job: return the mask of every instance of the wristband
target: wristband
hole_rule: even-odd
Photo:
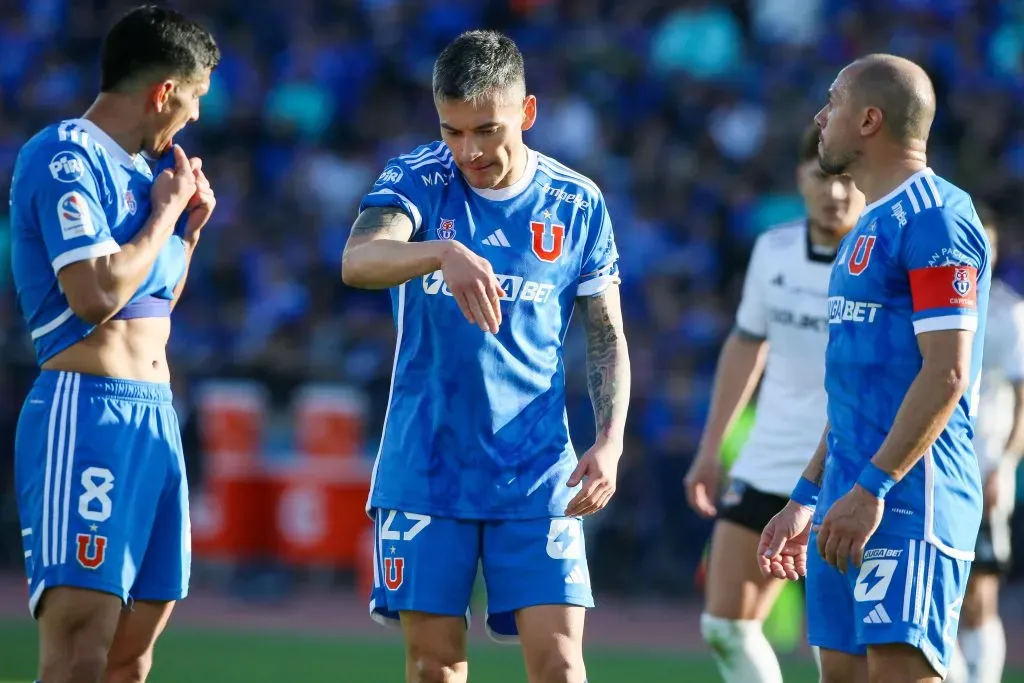
[[[884,499],[889,490],[897,483],[888,473],[878,467],[873,463],[869,462],[862,471],[856,483],[876,497],[880,499]]]
[[[791,494],[790,499],[801,505],[812,508],[816,506],[821,487],[811,481],[805,477],[801,476]]]

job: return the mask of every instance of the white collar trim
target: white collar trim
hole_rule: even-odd
[[[70,122],[84,130],[90,135],[118,162],[129,169],[135,169],[135,158],[117,143],[103,130],[90,120],[83,118],[78,118]]]
[[[517,196],[526,190],[532,182],[536,173],[538,162],[538,154],[534,150],[527,148],[527,162],[525,170],[521,178],[510,186],[498,189],[484,189],[476,188],[471,185],[467,184],[473,192],[482,197],[489,200],[496,201],[508,200]]]
[[[883,197],[873,202],[863,210],[862,215],[865,215],[882,205],[890,201],[907,190],[911,184],[920,178],[927,176],[934,175],[933,171],[930,167],[926,167],[911,176],[901,184]]]

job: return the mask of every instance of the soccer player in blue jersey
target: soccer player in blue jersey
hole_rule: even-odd
[[[210,33],[180,14],[150,5],[128,12],[110,31],[102,44],[100,93],[83,117],[45,127],[24,145],[17,156],[11,190],[12,266],[19,308],[29,328],[41,372],[25,401],[15,436],[15,477],[30,593],[29,607],[39,624],[41,680],[46,683],[143,682],[151,665],[153,643],[168,621],[174,602],[186,595],[190,564],[188,501],[179,429],[172,403],[165,347],[170,333],[169,314],[183,287],[188,263],[216,201],[198,159],[189,160],[171,138],[198,115],[199,98],[208,90],[210,72],[220,57]],[[167,158],[156,178],[143,156]]]
[[[630,374],[618,292],[617,252],[605,199],[592,180],[525,146],[522,135],[535,121],[538,102],[526,90],[523,57],[514,42],[497,32],[472,30],[445,47],[434,65],[433,90],[443,139],[390,160],[362,203],[344,253],[343,278],[347,284],[368,289],[390,288],[398,337],[390,396],[380,448],[374,468],[368,510],[376,521],[376,576],[369,609],[376,620],[400,620],[406,643],[406,677],[409,682],[466,681],[466,632],[470,594],[481,563],[487,589],[486,627],[495,639],[519,639],[532,683],[582,683],[586,677],[581,649],[585,609],[593,606],[581,518],[604,508],[614,493],[629,395]],[[574,307],[580,310],[587,336],[589,388],[596,418],[597,440],[578,460],[567,430],[562,342]]]
[[[972,443],[991,275],[990,246],[969,195],[927,168],[926,145],[935,110],[935,93],[927,74],[913,62],[889,55],[868,55],[842,70],[829,91],[828,102],[815,118],[821,127],[820,164],[829,173],[849,173],[869,202],[858,223],[841,244],[830,282],[826,380],[828,424],[819,447],[784,509],[764,529],[759,552],[763,572],[782,578],[807,577],[808,640],[821,649],[822,680],[828,683],[861,681],[907,683],[944,679],[956,640],[959,617],[982,514],[982,491],[978,463]]]

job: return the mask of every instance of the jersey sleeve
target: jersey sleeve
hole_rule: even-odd
[[[944,330],[963,330],[976,331],[978,324],[978,277],[987,264],[988,259],[982,229],[966,218],[943,207],[917,213],[904,229],[898,255],[908,276],[913,312],[912,317],[915,334]]]
[[[1003,370],[1006,378],[1011,382],[1019,382],[1024,381],[1024,302],[1018,302],[1011,308],[1011,319],[1008,326],[1010,336]]]
[[[741,297],[736,316],[735,325],[736,329],[744,335],[756,339],[765,339],[767,335],[768,311],[767,302],[765,297],[766,289],[763,274],[763,265],[766,237],[761,235],[755,243],[748,265],[744,281]]]
[[[68,265],[85,260],[120,252],[120,247],[112,237],[101,202],[100,186],[93,168],[80,147],[70,141],[42,148],[27,161],[24,177],[25,186],[18,189],[17,196],[24,192],[30,195],[33,212],[36,216],[48,256],[55,274]]]
[[[587,237],[577,290],[577,296],[594,296],[601,293],[610,285],[618,285],[621,281],[618,264],[619,258],[611,219],[603,197],[597,198],[593,212],[590,217]]]
[[[421,231],[423,223],[421,207],[425,206],[423,193],[415,184],[415,178],[404,162],[394,157],[389,161],[369,192],[362,199],[359,206],[359,212],[372,207],[384,208],[389,207],[400,209],[410,217],[414,226],[414,235]]]

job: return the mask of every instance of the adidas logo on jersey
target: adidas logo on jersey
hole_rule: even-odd
[[[509,247],[511,246],[509,242],[501,229],[499,228],[486,238],[483,241],[484,244],[496,247]]]
[[[890,624],[892,621],[884,607],[880,602],[873,608],[863,620],[864,623],[877,624]]]

